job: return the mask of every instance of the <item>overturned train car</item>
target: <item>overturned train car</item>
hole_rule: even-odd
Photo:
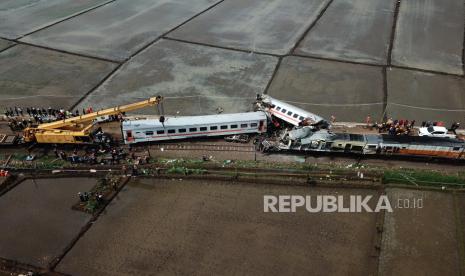
[[[322,125],[326,127],[330,124],[323,118],[315,114],[302,109],[293,105],[277,99],[273,98],[268,95],[257,95],[257,103],[260,108],[269,113],[273,116],[282,120],[292,125],[297,126],[301,125],[305,121],[312,125]]]
[[[441,158],[454,159],[465,159],[465,145],[464,141],[456,139],[431,137],[409,136],[397,136],[387,135],[335,133],[325,130],[321,130],[314,132],[308,128],[304,127],[282,133],[277,139],[267,139],[261,142],[262,151],[296,151],[309,152],[348,153],[364,155],[398,156],[415,157]]]

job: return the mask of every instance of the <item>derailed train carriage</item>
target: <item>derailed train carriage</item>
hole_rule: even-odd
[[[126,144],[130,144],[192,138],[200,137],[219,136],[225,136],[241,134],[259,134],[266,133],[268,124],[272,116],[279,118],[294,126],[298,126],[304,121],[312,125],[318,125],[318,127],[328,126],[328,124],[322,117],[276,99],[272,98],[267,95],[258,95],[256,103],[259,105],[257,111],[251,112],[228,114],[221,114],[197,116],[169,117],[163,122],[155,119],[129,120],[123,121],[121,126],[123,139]]]
[[[259,111],[255,112],[250,112],[230,114],[223,114],[196,116],[168,117],[162,122],[155,119],[130,120],[122,122],[122,132],[125,144],[132,144],[146,142],[161,141],[202,137],[225,136],[240,134],[258,134],[266,132],[267,126],[267,117],[264,112]]]
[[[312,152],[341,153],[377,156],[400,156],[457,159],[465,160],[465,143],[461,140],[449,138],[410,136],[401,136],[366,134],[334,133],[330,131],[328,122],[319,116],[268,96],[264,95],[257,97],[257,103],[260,111],[230,114],[222,114],[199,116],[171,117],[167,118],[162,122],[152,119],[132,120],[124,121],[121,126],[124,140],[126,144],[215,136],[226,136],[240,134],[267,134],[268,138],[261,141],[260,146],[263,151],[289,151]],[[271,122],[271,117],[276,117],[294,126],[292,129],[286,127],[270,136],[267,132],[267,124]]]
[[[305,121],[309,124],[313,125],[317,125],[326,127],[330,125],[325,119],[315,114],[302,109],[293,105],[277,99],[273,98],[268,95],[257,95],[257,101],[256,103],[260,109],[270,113],[271,115],[284,121],[292,125],[297,126],[301,125]]]
[[[276,139],[267,139],[262,142],[261,146],[264,151],[297,151],[308,152],[347,153],[363,155],[372,155],[391,156],[426,157],[454,159],[465,159],[465,145],[464,141],[456,139],[432,137],[408,136],[398,136],[386,135],[364,134],[333,133],[327,130],[322,130],[314,131],[306,126],[289,131],[285,131]]]
[[[273,116],[295,126],[292,130],[285,129],[276,136],[263,140],[260,146],[263,151],[290,151],[313,152],[342,153],[365,155],[424,157],[455,159],[465,159],[465,143],[461,140],[449,138],[410,136],[399,136],[367,134],[332,133],[328,130],[330,126],[328,122],[319,116],[279,100],[273,98],[267,95],[262,95],[257,97],[257,104],[268,112]],[[302,126],[303,121],[310,121],[310,126]]]

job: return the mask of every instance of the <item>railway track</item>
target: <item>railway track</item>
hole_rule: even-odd
[[[173,150],[177,151],[181,150],[190,151],[223,151],[246,152],[255,152],[255,145],[223,144],[174,144],[169,143],[163,144],[150,145],[148,149],[155,150]]]

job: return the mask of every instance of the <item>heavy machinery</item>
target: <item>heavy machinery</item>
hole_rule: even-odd
[[[23,134],[24,142],[28,143],[33,142],[40,143],[63,144],[83,144],[94,143],[93,128],[97,119],[103,117],[122,114],[131,111],[149,106],[157,105],[159,113],[163,114],[163,106],[158,104],[163,102],[163,97],[159,96],[146,100],[126,105],[119,106],[98,111],[48,123],[41,124],[36,127],[31,127],[24,129]],[[163,116],[159,119],[163,120]]]

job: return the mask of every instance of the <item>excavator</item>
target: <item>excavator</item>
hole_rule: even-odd
[[[146,107],[157,105],[160,116],[161,114],[160,121],[164,120],[163,113],[163,104],[162,106],[163,97],[157,96],[146,100],[126,105],[123,105],[77,116],[39,125],[35,127],[29,127],[23,130],[23,138],[25,143],[34,143],[42,144],[46,143],[51,144],[89,144],[95,142],[94,136],[95,132],[94,130],[95,122],[97,119],[102,117],[116,115]]]

